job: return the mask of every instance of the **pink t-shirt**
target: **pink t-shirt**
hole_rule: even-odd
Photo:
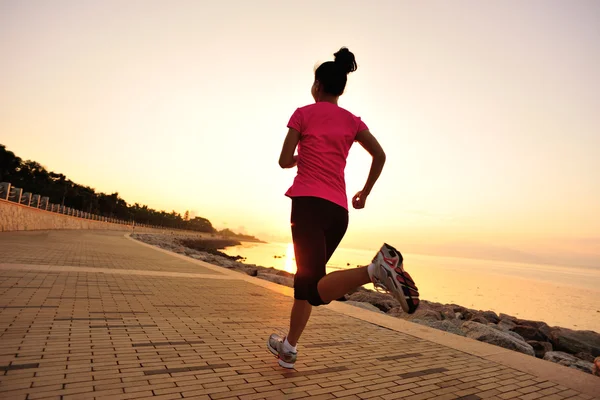
[[[298,148],[297,174],[292,185],[285,194],[289,197],[311,196],[325,199],[348,209],[344,171],[349,150],[354,142],[358,132],[368,129],[366,125],[360,118],[332,103],[326,102],[319,102],[297,109],[291,117],[287,126],[298,131],[301,135]]]

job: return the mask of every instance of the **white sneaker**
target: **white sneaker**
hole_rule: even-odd
[[[279,360],[279,365],[285,368],[292,369],[294,368],[297,356],[297,352],[286,351],[284,348],[284,340],[286,339],[274,333],[268,338],[267,346],[271,353],[275,355]]]
[[[410,275],[403,269],[403,258],[400,252],[388,244],[384,244],[373,259],[374,268],[371,278],[376,290],[390,293],[399,301],[403,310],[410,314],[414,313],[419,305],[419,291]]]

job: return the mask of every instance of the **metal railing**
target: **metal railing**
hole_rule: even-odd
[[[128,225],[137,227],[161,229],[178,229],[176,228],[167,228],[153,225],[136,223],[134,220],[123,220],[115,218],[107,217],[78,210],[58,204],[50,203],[49,197],[44,197],[38,194],[33,194],[29,192],[23,193],[23,189],[12,186],[10,182],[0,182],[0,200],[4,200],[20,204],[24,206],[64,215],[85,219],[124,225]]]

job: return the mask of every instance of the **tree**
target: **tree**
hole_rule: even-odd
[[[48,171],[45,167],[38,163],[30,160],[24,161],[12,152],[7,150],[5,146],[0,144],[0,181],[6,181],[29,192],[49,197],[51,202],[94,214],[126,220],[133,220],[138,223],[175,228],[181,228],[212,233],[216,231],[208,219],[197,217],[190,221],[189,211],[186,211],[184,217],[175,211],[169,213],[152,209],[145,205],[136,204],[130,205],[115,192],[111,194],[97,193],[94,188],[74,183],[62,174]]]
[[[23,161],[12,152],[7,150],[5,146],[0,144],[0,181],[12,181],[15,173],[22,162]]]

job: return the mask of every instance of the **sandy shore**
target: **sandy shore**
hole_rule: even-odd
[[[465,336],[526,354],[600,376],[600,334],[591,331],[552,327],[541,321],[524,320],[505,314],[467,308],[456,304],[444,304],[432,302],[422,299],[419,309],[411,315],[404,312],[397,301],[390,295],[360,288],[339,300],[362,308],[400,318],[459,335]],[[189,235],[133,234],[134,239],[196,259],[293,288],[293,274],[284,271],[241,262],[239,257],[231,257],[218,250],[239,244],[234,240],[224,238],[190,237]]]

